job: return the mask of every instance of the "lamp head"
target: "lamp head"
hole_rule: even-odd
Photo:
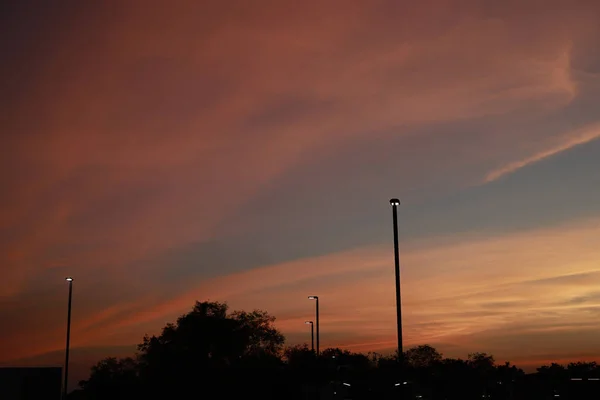
[[[308,299],[313,300],[317,300],[318,298],[318,296],[308,296]]]
[[[400,205],[400,200],[396,198],[392,198],[391,200],[390,198],[390,203],[392,206],[396,206]]]
[[[66,277],[65,280],[69,282],[72,282],[73,280],[73,278],[71,277]]]
[[[305,321],[305,324],[310,325],[314,324],[313,323],[313,321]]]

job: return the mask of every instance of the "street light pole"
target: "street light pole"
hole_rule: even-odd
[[[400,203],[398,199],[394,198],[389,201],[392,206],[393,214],[394,247],[395,267],[396,302],[397,324],[398,357],[400,361],[403,356],[402,323],[401,304],[400,266],[399,261],[398,227],[397,214],[397,208]]]
[[[314,326],[313,321],[305,321],[305,324],[309,324],[311,329],[311,351],[313,352],[315,351],[314,342]]]
[[[315,300],[316,302],[316,354],[319,355],[320,353],[320,341],[319,320],[319,300],[318,296],[309,296],[308,298],[311,300]]]
[[[66,280],[69,284],[68,310],[67,328],[66,343],[65,368],[64,375],[63,400],[66,400],[67,396],[68,388],[68,375],[69,359],[70,337],[71,316],[72,294],[72,289],[73,277],[67,277]]]

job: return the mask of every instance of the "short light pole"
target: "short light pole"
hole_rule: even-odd
[[[315,351],[314,342],[314,326],[313,321],[305,321],[305,325],[306,324],[310,325],[311,331],[311,351],[313,352]]]
[[[395,259],[395,275],[396,297],[397,325],[398,356],[400,361],[402,361],[403,355],[402,325],[401,302],[400,268],[399,259],[398,229],[397,212],[397,208],[400,204],[399,199],[393,198],[390,201],[393,212],[394,255]]]
[[[72,289],[73,277],[67,277],[66,280],[69,284],[68,309],[67,327],[66,342],[65,366],[64,377],[63,396],[63,400],[66,400],[67,396],[68,388],[68,377],[69,359],[70,337],[71,316],[72,294]]]
[[[308,299],[313,300],[315,300],[316,304],[316,354],[319,355],[320,353],[320,341],[319,320],[319,300],[318,296],[308,296]]]

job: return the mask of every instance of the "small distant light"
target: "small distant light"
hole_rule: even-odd
[[[344,381],[343,385],[350,387],[351,385],[349,383],[345,383]]]
[[[582,381],[582,378],[571,378],[572,381]]]
[[[69,282],[72,282],[73,280],[73,278],[71,277],[66,277],[65,280]]]
[[[332,359],[335,359],[337,357],[334,355],[333,354]]]
[[[560,397],[560,395],[559,394],[555,394],[554,397]]]
[[[589,378],[590,381],[600,381],[600,378]]]
[[[402,385],[399,383],[397,383],[393,386],[397,386],[395,387]]]
[[[405,381],[405,382],[402,383],[405,385],[407,385],[409,383]]]
[[[422,398],[422,395],[417,395],[416,398]]]

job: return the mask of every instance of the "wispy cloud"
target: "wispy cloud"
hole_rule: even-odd
[[[457,7],[452,2],[332,1],[309,0],[292,4],[268,0],[257,4],[187,1],[168,8],[144,1],[123,2],[118,13],[99,2],[71,11],[51,8],[43,24],[22,22],[19,26],[38,26],[45,46],[16,30],[6,37],[19,44],[0,66],[11,94],[3,97],[0,217],[0,297],[0,322],[8,338],[0,344],[0,358],[61,347],[64,330],[64,272],[77,277],[73,345],[131,343],[187,310],[195,299],[222,299],[239,308],[260,307],[277,314],[286,333],[300,335],[309,291],[323,294],[324,340],[330,344],[382,343],[393,337],[393,297],[388,246],[379,247],[365,221],[387,221],[378,207],[360,207],[420,185],[458,191],[492,163],[502,166],[486,176],[487,183],[598,136],[591,130],[565,136],[556,143],[544,128],[546,116],[560,117],[566,108],[586,99],[595,113],[596,98],[571,70],[578,53],[595,54],[586,38],[597,29],[596,5],[539,8],[525,5],[513,9],[510,2]],[[435,221],[428,219],[432,235],[419,250],[404,251],[408,340],[435,339],[446,344],[477,331],[482,321],[497,330],[522,306],[555,309],[540,285],[530,285],[542,301],[512,287],[525,279],[551,278],[567,268],[573,273],[594,270],[595,249],[581,247],[585,229],[580,226],[505,237],[460,236],[448,247],[435,242]],[[446,220],[446,233],[457,226],[447,210],[438,214],[426,197],[410,200],[414,221],[427,212]],[[222,246],[216,251],[182,255],[177,249],[198,248],[207,243]],[[525,146],[528,156],[514,155],[513,146],[524,134],[533,146]],[[594,295],[571,289],[560,301],[577,298],[589,304]],[[525,111],[533,110],[532,131],[517,132]],[[568,317],[574,323],[585,318],[581,307]],[[248,263],[221,253],[248,254]],[[256,248],[242,253],[239,245],[250,242]],[[548,241],[534,237],[552,232]],[[493,131],[501,121],[505,132]],[[33,14],[25,10],[18,22]]]
[[[594,124],[593,126],[587,127],[576,132],[565,135],[560,139],[560,143],[552,147],[545,149],[522,160],[510,162],[488,173],[484,180],[484,183],[489,183],[499,179],[507,175],[514,173],[523,168],[549,158],[565,151],[567,151],[577,146],[583,145],[600,138],[600,125]]]
[[[600,270],[597,265],[600,254],[600,221],[594,220],[500,236],[466,235],[430,242],[403,242],[401,248],[405,334],[407,345],[429,342],[454,344],[442,350],[450,355],[462,355],[483,348],[502,357],[512,354],[499,338],[507,329],[517,335],[535,331],[538,336],[566,334],[585,326],[589,328],[599,324],[591,310],[600,305],[597,287],[600,283]],[[190,309],[195,300],[227,300],[233,309],[263,308],[278,317],[277,325],[293,341],[305,341],[304,320],[311,317],[314,308],[306,298],[310,293],[321,296],[322,338],[324,346],[345,345],[367,350],[386,350],[394,337],[394,297],[392,248],[375,246],[313,258],[302,259],[203,281],[186,292],[158,302],[151,299],[99,310],[85,318],[78,316],[73,321],[73,346],[82,346],[138,343],[144,333],[157,333],[164,324]],[[37,346],[30,346],[30,355],[61,348],[62,324],[52,324],[46,329],[56,329],[59,335],[39,337],[34,332],[20,330],[18,325],[8,327],[9,337],[21,337],[20,342],[35,342]],[[14,340],[1,343],[3,355],[13,358],[23,351],[14,348]],[[82,303],[94,300],[79,292],[77,302]],[[595,348],[593,342],[585,342],[592,353]],[[31,308],[29,318],[35,318],[35,308]]]
[[[600,236],[600,222],[588,222],[530,231],[512,235],[463,240],[459,237],[445,244],[428,247],[407,243],[402,245],[403,287],[407,344],[438,342],[461,344],[451,352],[466,352],[473,349],[466,338],[481,336],[491,338],[481,345],[492,351],[506,351],[489,335],[509,329],[516,334],[535,330],[540,336],[557,330],[556,321],[560,321],[560,330],[569,331],[581,324],[598,324],[590,317],[589,308],[600,305],[596,287],[600,282],[600,270],[595,263],[600,257],[600,246],[589,246],[589,239]],[[302,338],[303,321],[311,316],[312,308],[306,299],[307,294],[319,294],[322,299],[322,329],[324,345],[383,343],[393,339],[394,319],[393,271],[390,249],[374,247],[282,264],[217,278],[204,282],[187,293],[147,309],[143,306],[115,319],[105,328],[98,326],[94,333],[84,330],[90,323],[106,317],[104,311],[91,319],[74,323],[78,343],[93,343],[117,331],[127,331],[131,342],[136,340],[144,332],[158,331],[163,324],[189,309],[196,299],[228,300],[233,308],[264,308],[279,317],[278,326],[292,338]],[[589,285],[583,286],[577,276],[586,276]]]

